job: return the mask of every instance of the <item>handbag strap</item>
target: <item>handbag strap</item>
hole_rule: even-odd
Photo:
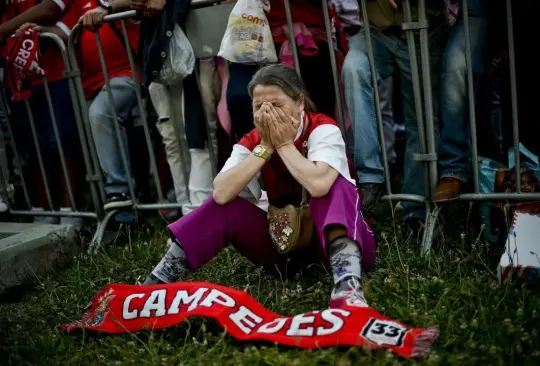
[[[306,122],[303,133],[302,134],[302,138],[301,152],[303,157],[307,159],[308,147],[308,141],[306,137],[310,137],[308,136],[308,130],[310,122],[310,117],[306,114],[305,113]],[[303,185],[301,185],[302,189],[302,196],[301,207],[306,206],[308,198],[307,197],[307,191]]]

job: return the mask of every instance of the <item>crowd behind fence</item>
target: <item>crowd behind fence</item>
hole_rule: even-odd
[[[141,163],[130,158],[120,123],[114,123],[114,133],[121,157],[121,164],[126,175],[130,206],[104,210],[107,199],[98,150],[104,147],[96,144],[89,116],[89,103],[85,94],[79,62],[77,42],[83,29],[80,24],[73,28],[66,45],[56,34],[43,33],[40,38],[52,41],[64,61],[64,76],[68,84],[69,98],[53,101],[48,81],[45,76],[43,86],[58,151],[60,171],[51,168],[49,159],[43,155],[38,126],[42,116],[36,116],[29,99],[23,102],[32,142],[18,136],[23,121],[13,119],[13,105],[3,93],[1,100],[7,128],[3,133],[3,144],[10,147],[10,155],[3,146],[0,151],[10,156],[9,163],[2,162],[1,188],[5,197],[12,195],[13,182],[18,179],[15,196],[18,201],[10,205],[9,214],[17,216],[76,218],[96,220],[97,225],[92,244],[94,248],[100,245],[108,222],[127,208],[135,210],[181,210],[184,202],[167,202],[167,174],[160,174],[160,143],[152,124],[155,120],[148,111],[150,101],[141,87],[136,59],[131,47],[127,21],[137,16],[135,10],[106,16],[105,21],[109,23],[119,20],[136,96],[136,103],[143,132],[144,153],[149,159]],[[367,51],[380,150],[380,157],[384,174],[384,189],[383,200],[395,202],[412,202],[424,206],[423,253],[429,252],[441,207],[431,201],[439,181],[438,164],[438,136],[436,97],[432,93],[432,82],[430,52],[430,33],[425,0],[414,2],[418,14],[413,14],[410,0],[404,0],[401,30],[405,34],[410,67],[414,109],[418,132],[418,151],[407,151],[412,157],[411,164],[418,162],[423,165],[425,193],[393,192],[379,89],[380,82],[376,51],[373,44],[373,32],[380,32],[367,26],[361,29],[367,43]],[[470,24],[468,2],[477,0],[463,0],[462,5],[465,46],[467,109],[471,140],[472,193],[462,193],[458,199],[466,201],[507,201],[538,200],[540,194],[522,190],[522,179],[515,178],[515,192],[497,193],[482,193],[475,103],[476,89],[471,55]],[[215,30],[211,23],[204,26],[188,21],[186,32],[198,57],[205,51],[204,58],[195,69],[194,74],[198,92],[204,95],[200,72],[204,59],[213,59],[213,70],[217,70],[215,58],[220,47],[201,43],[219,40],[225,30],[220,27],[225,24],[232,7],[231,2],[207,1],[193,1],[191,19],[197,19],[196,9],[211,9],[221,21]],[[512,1],[505,0],[511,101],[513,165],[515,177],[522,177],[522,168],[518,116],[518,102]],[[329,60],[333,89],[324,92],[334,94],[336,109],[335,117],[346,140],[351,141],[346,121],[348,117],[338,62],[334,49],[339,48],[332,29],[335,21],[324,0],[321,1]],[[78,138],[79,161],[84,165],[75,167],[79,172],[84,170],[84,190],[79,180],[74,188],[70,165],[65,153],[54,107],[72,105]],[[183,129],[185,107],[177,100],[174,104],[174,137],[182,158],[183,183],[189,192],[188,154]],[[219,168],[219,151],[215,143],[217,130],[215,112],[203,107],[207,149],[213,177]],[[103,48],[101,36],[97,32],[95,39],[112,118],[119,122],[107,62],[107,53]],[[294,69],[302,75],[290,4],[289,0],[284,0],[285,12]],[[150,172],[153,199],[140,197],[134,172],[138,166]],[[32,191],[38,189],[40,184],[24,166],[36,158],[40,179],[43,184],[43,199],[38,205]],[[360,0],[358,4],[365,24],[369,24],[368,0]],[[59,186],[65,187],[60,206],[52,191]],[[32,143],[35,155],[26,146],[21,153],[21,147]],[[206,37],[193,31],[214,32]],[[87,201],[77,196],[88,192]],[[354,134],[363,134],[357,128]],[[135,150],[143,150],[139,145]]]

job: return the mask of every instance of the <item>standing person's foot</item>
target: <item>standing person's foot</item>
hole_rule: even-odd
[[[462,188],[463,182],[458,179],[451,177],[447,177],[445,178],[441,178],[433,196],[433,203],[440,203],[453,201],[458,199]]]
[[[378,183],[363,183],[359,185],[359,187],[362,194],[362,207],[365,212],[369,211],[374,208],[374,207],[378,202],[383,190],[382,184]]]
[[[123,193],[110,193],[112,194],[107,194],[106,198],[106,202],[104,206],[104,210],[108,210],[124,208],[130,207],[134,204],[132,200],[127,194]]]
[[[3,213],[8,211],[8,205],[6,203],[6,199],[5,201],[3,197],[0,197],[0,213]]]
[[[330,297],[329,306],[331,308],[340,308],[348,306],[361,307],[369,307],[365,298],[363,290],[358,278],[355,276],[346,276],[335,285]]]

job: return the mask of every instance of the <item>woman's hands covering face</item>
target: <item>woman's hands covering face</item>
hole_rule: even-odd
[[[290,112],[287,108],[275,107],[273,105],[269,105],[266,110],[268,115],[272,142],[275,149],[278,150],[287,145],[293,144],[301,121],[299,121],[293,118]]]
[[[268,115],[267,110],[264,103],[254,114],[254,123],[257,130],[261,139],[261,143],[265,148],[267,150],[271,150],[268,152],[272,152],[274,148],[272,142],[270,132],[270,128]]]

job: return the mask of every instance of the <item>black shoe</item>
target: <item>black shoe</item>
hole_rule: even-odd
[[[364,183],[359,185],[360,190],[362,194],[362,206],[365,213],[371,211],[378,202],[383,190],[382,184],[376,183]]]
[[[111,193],[113,194],[108,194],[107,197],[106,202],[104,206],[104,210],[110,210],[122,208],[131,207],[133,203],[131,198],[127,195],[123,193]]]

